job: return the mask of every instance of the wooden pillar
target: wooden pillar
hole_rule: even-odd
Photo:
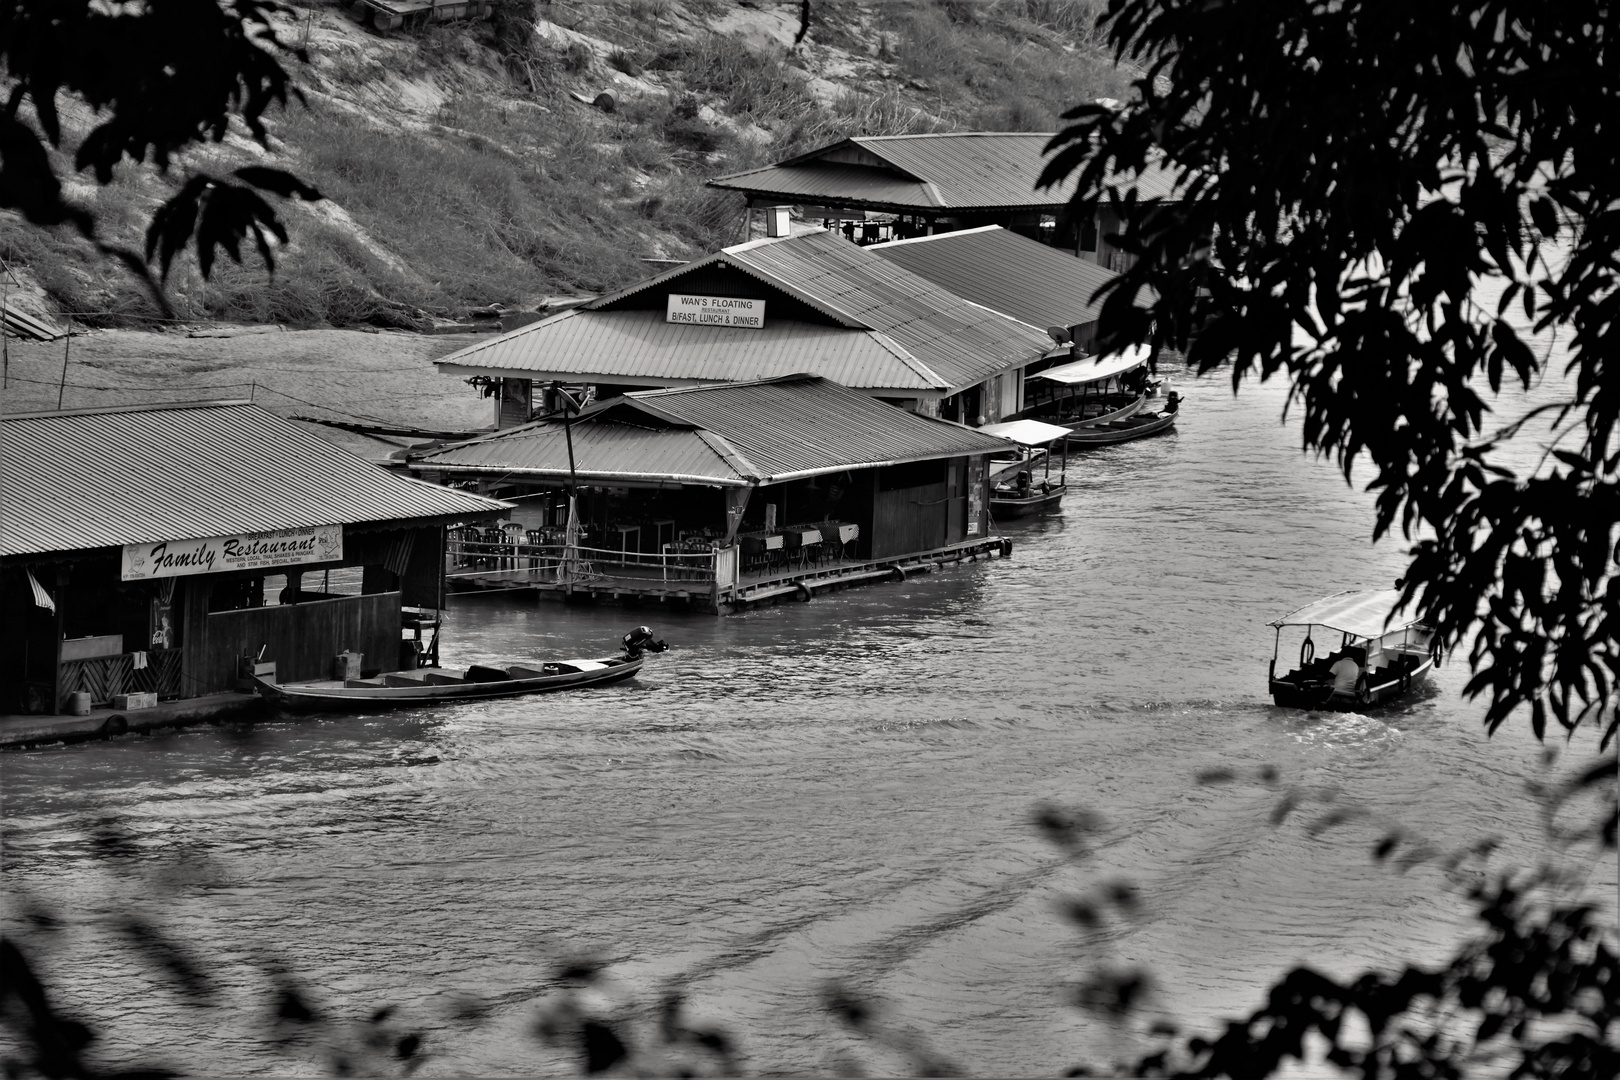
[[[70,575],[70,568],[63,564],[57,564],[54,582],[53,643],[54,655],[53,696],[52,713],[60,715],[63,709],[62,646],[64,635],[64,610],[66,602],[66,588]]]
[[[205,684],[207,675],[202,669],[207,650],[207,624],[209,601],[213,583],[204,577],[190,577],[183,583],[182,620],[182,658],[180,695],[184,697],[199,696],[211,691]]]

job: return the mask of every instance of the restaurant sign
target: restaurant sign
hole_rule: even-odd
[[[754,328],[764,328],[765,300],[668,294],[666,319],[668,323]]]
[[[199,539],[125,545],[122,552],[122,580],[127,581],[339,561],[343,558],[343,529],[341,525],[326,525],[297,529],[239,534]]]

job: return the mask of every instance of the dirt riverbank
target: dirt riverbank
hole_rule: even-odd
[[[130,404],[249,398],[282,416],[425,430],[472,431],[492,424],[492,403],[459,377],[441,375],[431,361],[486,338],[476,335],[428,335],[399,332],[370,333],[335,329],[287,331],[272,327],[232,327],[187,332],[89,331],[47,344],[7,339],[4,386],[0,390],[0,412],[35,412],[58,408],[76,409]],[[305,421],[313,432],[370,460],[380,460],[422,438],[364,435],[323,424]]]

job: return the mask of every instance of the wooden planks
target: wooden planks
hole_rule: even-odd
[[[204,640],[196,650],[197,663],[185,692],[190,695],[228,690],[234,685],[239,657],[245,653],[257,656],[263,646],[265,659],[277,661],[278,680],[287,682],[327,677],[335,654],[348,649],[362,653],[365,670],[397,671],[401,637],[400,593],[395,591],[297,604],[209,613],[203,625]]]

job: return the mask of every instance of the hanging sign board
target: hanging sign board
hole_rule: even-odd
[[[753,328],[764,328],[766,300],[668,294],[666,321],[672,323]]]
[[[122,580],[127,581],[339,561],[343,558],[343,529],[341,525],[326,525],[297,529],[240,534],[200,539],[124,545],[122,552]]]

